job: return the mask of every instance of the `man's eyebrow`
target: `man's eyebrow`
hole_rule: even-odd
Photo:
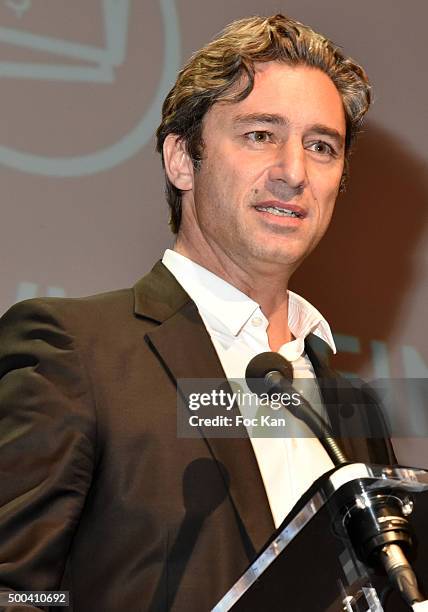
[[[278,114],[256,113],[252,113],[248,114],[238,115],[234,118],[233,123],[240,125],[244,125],[258,123],[265,123],[277,125],[288,125],[289,121],[286,117]]]
[[[328,136],[335,140],[338,146],[344,147],[345,142],[345,138],[343,134],[337,130],[323,124],[316,124],[312,125],[309,131],[317,134],[324,135]]]

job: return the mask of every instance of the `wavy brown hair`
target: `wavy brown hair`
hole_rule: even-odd
[[[341,185],[343,190],[347,176],[350,151],[363,118],[369,107],[371,99],[369,82],[365,70],[352,59],[348,57],[331,41],[311,28],[281,14],[265,18],[257,16],[232,22],[212,41],[192,56],[178,75],[176,82],[164,101],[162,109],[162,121],[157,131],[157,150],[162,154],[164,139],[171,133],[178,135],[184,142],[196,170],[200,168],[203,150],[202,125],[204,115],[217,102],[238,102],[246,98],[253,89],[256,62],[280,61],[292,66],[304,65],[320,69],[330,77],[342,97],[346,120],[345,167]],[[173,232],[177,233],[180,225],[182,193],[166,178],[166,194],[171,213],[170,224]]]

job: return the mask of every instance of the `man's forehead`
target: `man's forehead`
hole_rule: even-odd
[[[254,86],[249,95],[242,100],[229,100],[216,102],[207,113],[213,122],[220,120],[224,123],[240,124],[261,121],[265,118],[268,123],[287,126],[292,115],[299,115],[303,120],[306,113],[308,120],[315,122],[331,122],[337,128],[345,123],[342,97],[330,77],[319,68],[301,64],[293,65],[283,62],[276,61],[255,64],[255,71]],[[246,76],[239,80],[230,92],[238,95],[247,84]]]

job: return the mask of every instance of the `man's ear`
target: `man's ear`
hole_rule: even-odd
[[[165,139],[163,146],[163,154],[165,170],[170,181],[176,188],[185,191],[193,189],[193,165],[182,137],[171,133]]]

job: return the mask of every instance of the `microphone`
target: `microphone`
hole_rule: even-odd
[[[254,357],[249,363],[246,369],[246,382],[251,391],[259,395],[266,392],[270,397],[273,393],[286,393],[295,392],[292,386],[293,378],[293,369],[291,363],[278,353],[270,352],[264,352]],[[304,422],[320,441],[335,466],[345,465],[349,461],[337,442],[333,437],[331,429],[321,416],[316,412],[305,398],[299,393],[299,405],[286,405],[292,415]]]
[[[403,511],[402,504],[397,497],[387,494],[381,494],[377,491],[366,490],[364,483],[360,481],[361,495],[344,508],[344,525],[359,559],[365,563],[376,566],[381,564],[393,586],[410,606],[425,601],[419,590],[414,572],[403,551],[412,547],[411,529]],[[251,391],[257,394],[266,393],[270,396],[272,393],[295,392],[292,385],[293,379],[292,365],[278,353],[264,352],[253,358],[249,363],[246,370],[246,382]],[[300,402],[298,406],[289,405],[285,406],[293,415],[303,421],[316,436],[324,447],[336,467],[350,462],[332,435],[331,428],[311,406],[308,401],[299,394]],[[365,503],[360,503],[363,498]]]

